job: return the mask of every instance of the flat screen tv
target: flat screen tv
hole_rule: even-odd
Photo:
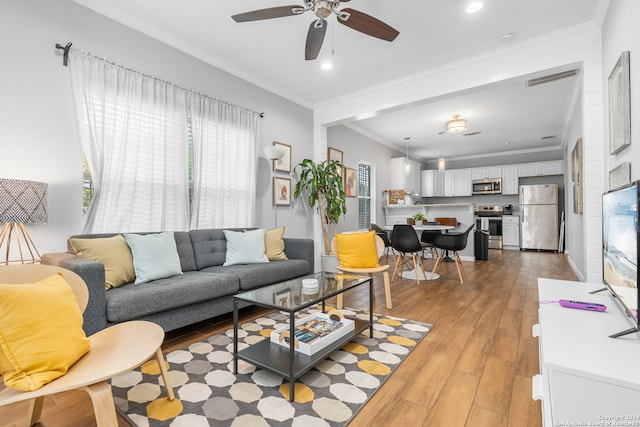
[[[602,197],[602,262],[603,282],[612,294],[620,303],[634,324],[633,328],[611,335],[613,338],[640,331],[638,320],[638,250],[639,240],[638,217],[638,202],[640,198],[640,181],[636,181],[629,184],[604,193]]]

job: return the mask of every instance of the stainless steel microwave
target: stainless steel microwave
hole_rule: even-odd
[[[472,194],[476,195],[485,194],[502,194],[502,178],[488,178],[486,179],[472,180]]]

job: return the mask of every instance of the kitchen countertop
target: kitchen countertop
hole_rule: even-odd
[[[408,208],[431,207],[446,207],[459,206],[463,207],[474,206],[476,203],[436,203],[432,204],[425,204],[403,205],[392,205],[382,206],[385,208],[393,208],[391,209],[400,208]]]

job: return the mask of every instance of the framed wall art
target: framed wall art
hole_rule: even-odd
[[[274,183],[273,187],[274,191],[273,198],[275,206],[290,206],[291,202],[291,179],[289,178],[274,177]]]
[[[291,172],[291,161],[292,149],[290,145],[289,145],[274,141],[272,146],[276,146],[282,148],[285,152],[284,156],[280,159],[276,160],[275,167],[275,171],[286,172]]]
[[[333,160],[337,160],[342,163],[343,163],[343,152],[340,150],[330,147],[328,149],[328,159],[329,161]]]
[[[574,213],[583,214],[583,154],[582,139],[580,137],[577,141],[571,154],[571,173],[573,184],[573,201]]]
[[[352,168],[345,167],[344,182],[344,187],[345,193],[347,197],[357,197],[357,171]]]
[[[616,154],[631,143],[631,126],[630,103],[630,56],[629,51],[623,51],[608,79],[609,105],[609,115],[610,155]]]
[[[612,169],[609,173],[609,190],[617,188],[631,182],[631,170],[630,172],[631,165],[629,162],[625,162]]]

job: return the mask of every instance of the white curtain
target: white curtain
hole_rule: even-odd
[[[167,83],[76,50],[71,50],[70,64],[73,94],[80,131],[80,138],[91,173],[94,193],[83,227],[85,233],[140,231],[186,230],[189,228],[189,195],[187,127],[187,91]]]
[[[189,102],[193,145],[193,194],[191,224],[192,229],[205,228],[246,227],[255,225],[255,209],[256,149],[259,114],[221,101],[193,94]]]

